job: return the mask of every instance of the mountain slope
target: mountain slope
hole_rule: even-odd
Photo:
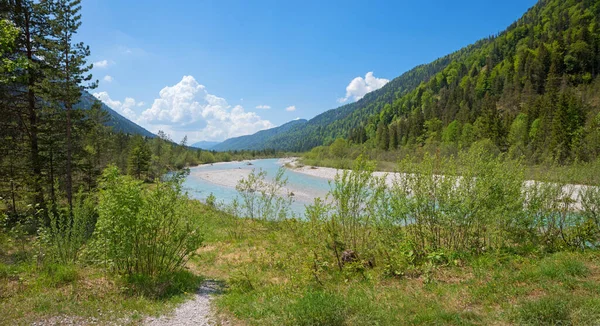
[[[102,109],[109,113],[110,119],[106,125],[113,127],[114,132],[118,132],[130,134],[136,134],[151,138],[156,137],[154,134],[147,130],[124,117],[106,105],[107,104],[102,103]],[[80,102],[76,106],[83,109],[89,109],[97,99],[90,93],[83,91]]]
[[[365,141],[356,135],[365,135],[371,145],[387,150],[399,147],[440,143],[450,146],[468,146],[476,141],[488,139],[499,149],[516,156],[523,155],[533,162],[550,161],[562,163],[571,160],[592,160],[600,155],[600,78],[600,0],[542,0],[504,31],[475,51],[454,60],[444,69],[409,93],[396,98],[391,105],[364,122],[364,129],[353,134],[350,139],[355,142]]]
[[[324,113],[308,121],[305,125],[293,127],[287,132],[278,134],[262,143],[251,143],[252,148],[270,148],[284,150],[305,151],[319,145],[327,144],[339,137],[385,150],[401,147],[440,143],[452,146],[468,146],[475,141],[488,139],[501,150],[517,155],[525,155],[535,161],[547,158],[561,162],[570,159],[590,160],[600,156],[600,81],[597,77],[600,70],[600,0],[541,0],[518,20],[497,36],[485,38],[452,54],[425,65],[417,67],[395,79],[379,90],[369,93],[361,100]]]
[[[270,149],[300,151],[305,151],[317,146],[329,143],[339,137],[348,137],[351,130],[358,127],[372,115],[380,112],[397,98],[402,96],[413,90],[422,83],[441,71],[453,61],[463,57],[479,49],[491,40],[485,39],[452,54],[436,60],[429,64],[418,66],[391,81],[380,89],[367,94],[361,100],[325,112],[311,119],[305,124],[292,126],[288,131],[279,133],[267,139],[260,137],[250,139],[243,145],[253,149]]]
[[[287,133],[298,128],[302,128],[306,123],[307,121],[303,119],[297,119],[289,122],[278,127],[260,131],[252,135],[242,136],[228,139],[212,148],[212,150],[220,151],[239,150],[259,150],[268,148],[263,145],[270,143],[273,138],[279,135]]]

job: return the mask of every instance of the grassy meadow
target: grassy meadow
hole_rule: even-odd
[[[596,248],[600,240],[600,191],[595,187],[583,187],[576,194],[568,183],[525,183],[528,168],[518,160],[491,155],[484,150],[475,148],[451,159],[427,155],[419,160],[403,160],[397,169],[412,172],[390,184],[371,174],[379,165],[361,156],[352,163],[352,169],[338,174],[326,199],[316,199],[301,219],[288,219],[290,198],[275,196],[287,183],[281,172],[272,180],[259,170],[237,184],[240,200],[224,207],[214,197],[205,204],[187,198],[181,187],[181,178],[149,186],[108,168],[104,173],[97,198],[79,201],[72,215],[52,215],[50,226],[31,230],[32,223],[4,227],[0,240],[0,310],[0,324],[30,324],[38,321],[113,324],[142,324],[145,317],[168,314],[206,279],[218,280],[225,286],[213,301],[216,321],[236,325],[406,325],[411,324],[486,325],[591,325],[600,323],[600,256]]]

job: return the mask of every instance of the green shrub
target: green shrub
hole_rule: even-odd
[[[297,302],[289,306],[289,313],[291,316],[289,324],[291,325],[308,326],[329,325],[329,326],[344,325],[348,311],[343,299],[336,295],[322,291],[308,290]]]
[[[64,264],[71,264],[77,261],[81,250],[88,240],[93,232],[97,217],[97,213],[95,209],[95,203],[92,197],[86,196],[81,191],[76,197],[72,212],[50,211],[48,215],[50,223],[47,227],[40,228],[39,233],[41,243],[47,259]]]
[[[177,178],[168,182],[159,182],[148,188],[144,188],[142,184],[128,176],[121,176],[116,167],[112,166],[104,170],[98,205],[99,216],[92,246],[92,252],[100,264],[117,272],[131,276],[139,275],[156,280],[180,271],[194,251],[200,246],[202,239],[196,218],[186,197],[182,192],[181,184],[182,178]]]
[[[241,179],[235,187],[241,198],[239,210],[245,217],[253,219],[259,219],[267,221],[282,220],[289,217],[291,203],[293,202],[292,195],[286,190],[287,180],[284,176],[285,168],[280,168],[272,180],[267,180],[267,172],[261,169],[257,170],[254,168],[247,178]]]
[[[407,239],[421,256],[434,251],[482,252],[510,245],[507,240],[518,239],[517,234],[522,234],[520,223],[524,197],[522,193],[523,172],[520,163],[491,155],[479,146],[474,146],[467,152],[462,152],[456,160],[452,160],[427,154],[418,162],[408,160],[401,163],[400,169],[408,172],[397,179],[391,190],[391,215],[400,217],[400,223],[405,226],[405,232]]]
[[[211,192],[209,196],[206,199],[206,204],[209,206],[213,208],[216,208],[217,204],[217,199],[215,195]]]

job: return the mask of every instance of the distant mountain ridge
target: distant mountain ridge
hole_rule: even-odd
[[[308,122],[304,119],[297,119],[284,124],[278,127],[260,131],[254,134],[227,139],[223,142],[211,148],[213,150],[220,151],[243,150],[259,150],[266,149],[265,144],[269,143],[274,138],[280,135],[302,127]]]
[[[210,150],[215,146],[221,143],[222,142],[206,141],[200,141],[191,145],[191,147],[207,150]]]
[[[147,130],[124,117],[108,106],[102,102],[102,109],[109,113],[110,119],[107,124],[107,125],[112,127],[115,132],[130,134],[139,135],[146,137],[152,138],[156,137],[156,135]],[[92,106],[98,99],[88,92],[84,91],[82,94],[80,102],[76,106],[83,109],[88,109],[92,107]]]

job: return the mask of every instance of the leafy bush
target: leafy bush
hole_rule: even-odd
[[[51,210],[48,214],[50,223],[47,227],[43,227],[39,229],[40,240],[43,249],[45,249],[46,258],[52,261],[67,264],[75,263],[78,258],[82,248],[91,236],[93,232],[97,218],[97,213],[95,209],[95,203],[92,197],[86,196],[81,191],[77,196],[71,213]]]
[[[489,154],[479,146],[473,146],[469,152],[461,153],[457,161],[426,155],[421,162],[405,161],[401,164],[401,168],[408,173],[396,179],[392,188],[391,215],[401,217],[400,223],[405,226],[405,234],[408,240],[420,255],[440,250],[475,252],[481,252],[507,245],[507,240],[514,238],[514,233],[519,231],[523,203],[522,184],[523,180],[522,169],[518,162],[511,161]]]
[[[241,197],[240,210],[247,218],[266,220],[282,220],[288,217],[290,207],[292,200],[292,194],[286,190],[287,180],[284,176],[285,168],[280,168],[275,176],[272,180],[267,180],[267,172],[261,169],[257,170],[254,168],[247,178],[241,179],[235,187]]]
[[[181,178],[175,178],[171,181],[158,183],[147,189],[139,182],[127,176],[121,176],[116,167],[112,166],[104,170],[99,199],[99,216],[93,244],[93,252],[101,264],[113,270],[130,276],[139,275],[157,280],[180,271],[191,255],[201,245],[202,237],[186,197],[182,192]]]

